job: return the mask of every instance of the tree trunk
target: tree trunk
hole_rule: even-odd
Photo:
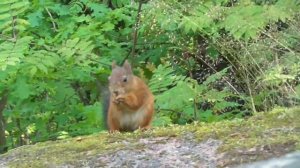
[[[7,103],[7,99],[8,95],[6,91],[5,91],[1,94],[0,107],[0,153],[5,153],[7,150],[6,140],[5,133],[5,127],[6,123],[5,119],[3,115],[3,112]]]

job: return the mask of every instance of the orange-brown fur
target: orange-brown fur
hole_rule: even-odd
[[[119,131],[133,131],[137,129],[147,129],[150,127],[154,112],[154,97],[146,84],[139,78],[132,73],[130,64],[126,61],[122,67],[116,66],[114,62],[112,65],[112,73],[109,79],[110,100],[109,105],[107,120],[108,127],[110,132]]]

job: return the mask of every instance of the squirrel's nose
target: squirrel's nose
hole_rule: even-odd
[[[118,91],[113,91],[113,92],[117,97],[119,92]]]

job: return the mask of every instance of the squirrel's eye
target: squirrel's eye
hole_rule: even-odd
[[[123,82],[127,82],[127,77],[124,77],[123,80]]]

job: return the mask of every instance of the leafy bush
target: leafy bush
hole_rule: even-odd
[[[43,2],[39,1],[25,1],[6,0],[0,2],[0,38],[0,66],[1,70],[0,77],[0,93],[8,93],[8,102],[4,102],[6,106],[4,113],[8,141],[6,146],[13,147],[34,142],[97,132],[104,129],[99,96],[101,89],[96,85],[97,81],[104,82],[109,71],[107,66],[112,59],[118,58],[119,61],[124,55],[118,53],[126,53],[127,47],[122,47],[124,39],[131,33],[130,27],[133,23],[131,16],[133,12],[129,2],[123,2],[115,1],[113,5],[119,9],[112,10],[108,5],[85,0],[67,3],[52,1]]]
[[[227,68],[215,74],[210,76],[203,84],[199,85],[195,80],[178,75],[176,75],[170,66],[160,66],[154,71],[154,74],[149,83],[152,92],[157,94],[156,99],[156,105],[158,110],[156,118],[158,118],[156,122],[157,125],[174,123],[185,124],[194,121],[200,121],[211,122],[230,117],[230,114],[236,112],[236,114],[240,113],[237,108],[240,104],[228,100],[229,97],[236,97],[236,95],[232,94],[229,90],[225,89],[219,91],[215,89],[212,84],[216,81],[222,78],[226,74]],[[211,107],[208,109],[204,107],[198,107],[204,103],[210,103]],[[226,114],[220,115],[216,115],[223,113],[225,109],[229,109],[227,108],[231,108]],[[233,116],[238,117],[238,114]]]
[[[73,136],[98,132],[104,129],[102,120],[100,95],[107,81],[111,61],[116,60],[121,63],[128,57],[144,79],[149,80],[149,85],[156,97],[156,113],[155,125],[182,124],[198,121],[210,122],[242,116],[255,111],[267,110],[277,105],[299,105],[299,43],[300,39],[299,28],[299,0],[241,0],[237,1],[219,0],[208,1],[200,0],[183,1],[171,0],[134,1],[126,0],[114,0],[106,1],[84,0],[34,1],[1,0],[0,5],[0,119],[5,125],[0,125],[0,139],[1,153],[8,147],[11,148],[40,141],[53,140]]]
[[[230,92],[240,95],[241,104],[246,114],[248,110],[256,111],[267,110],[271,108],[275,105],[294,105],[298,103],[291,99],[286,99],[288,95],[295,94],[293,83],[298,83],[296,78],[298,75],[296,62],[298,53],[297,47],[299,40],[296,29],[299,18],[299,13],[300,5],[298,1],[286,1],[282,0],[274,1],[250,1],[242,0],[235,2],[223,0],[217,1],[190,1],[187,3],[174,0],[166,1],[153,1],[149,4],[149,10],[145,15],[144,24],[150,27],[145,37],[151,38],[154,34],[158,34],[172,43],[168,44],[159,44],[156,48],[167,48],[168,52],[165,57],[175,60],[173,62],[180,66],[179,70],[191,77],[195,78],[200,84],[204,82],[208,76],[230,66],[230,72],[219,82],[223,82],[222,87],[229,87]],[[283,57],[286,60],[294,60],[289,62],[283,61]]]

